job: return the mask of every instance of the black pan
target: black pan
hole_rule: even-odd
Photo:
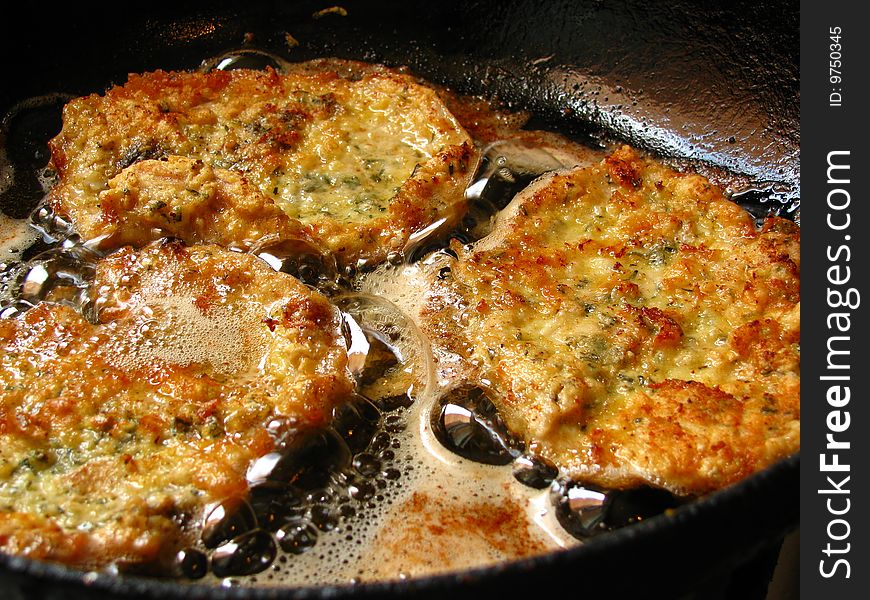
[[[533,112],[533,126],[553,129],[582,140],[618,139],[655,152],[670,162],[697,169],[729,186],[738,200],[753,212],[797,215],[799,203],[798,5],[786,2],[647,2],[503,2],[496,0],[469,2],[345,2],[346,16],[335,10],[316,18],[312,15],[333,5],[328,2],[272,2],[249,0],[238,3],[214,1],[202,6],[117,3],[100,11],[75,2],[52,8],[42,4],[23,7],[20,15],[4,14],[0,26],[4,76],[0,92],[0,114],[11,114],[2,126],[10,159],[20,167],[13,192],[4,194],[0,206],[9,216],[24,217],[39,199],[38,184],[26,174],[48,160],[43,143],[59,129],[58,107],[65,94],[84,95],[124,81],[129,71],[196,68],[203,59],[244,45],[273,52],[294,61],[329,56],[409,66],[414,73],[464,92],[498,96],[512,106]],[[799,521],[799,456],[794,456],[732,487],[663,515],[594,539],[576,549],[489,568],[396,583],[298,589],[256,590],[224,589],[140,577],[85,573],[60,566],[0,556],[0,594],[4,598],[239,598],[316,598],[382,596],[470,597],[527,590],[536,594],[672,597],[761,598],[779,542]],[[287,33],[301,43],[289,48]],[[41,96],[41,103],[20,101]]]

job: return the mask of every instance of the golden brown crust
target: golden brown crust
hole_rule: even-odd
[[[289,276],[274,272],[254,257],[209,246],[184,247],[178,243],[160,243],[136,252],[126,248],[100,262],[93,289],[101,295],[99,324],[91,324],[67,306],[41,304],[17,318],[0,320],[3,349],[0,373],[0,551],[91,568],[109,564],[163,562],[194,535],[206,504],[238,500],[247,493],[246,471],[250,461],[271,451],[275,444],[264,424],[278,420],[290,431],[325,425],[335,404],[352,391],[338,319],[328,301]]]
[[[645,482],[681,493],[701,493],[724,486],[799,449],[799,231],[793,224],[773,218],[758,232],[751,217],[700,176],[678,174],[623,147],[596,167],[552,174],[537,181],[505,210],[491,235],[458,256],[448,279],[437,286],[422,314],[434,343],[461,357],[475,381],[490,382],[495,401],[510,427],[525,437],[535,451],[551,459],[582,481],[618,488]]]
[[[454,224],[465,210],[463,193],[477,162],[471,140],[433,92],[406,75],[380,68],[353,74],[323,61],[288,67],[286,75],[272,71],[156,72],[130,76],[126,85],[112,88],[104,96],[93,95],[72,101],[64,108],[64,128],[50,144],[53,164],[61,181],[49,199],[58,212],[69,214],[86,240],[100,234],[97,224],[112,214],[101,206],[100,194],[107,189],[109,181],[140,160],[160,159],[176,155],[198,160],[213,168],[236,171],[293,218],[302,222],[344,265],[363,259],[378,263],[391,251],[402,249],[411,233],[442,218]]]
[[[90,233],[89,238],[102,237],[101,248],[115,248],[126,245],[142,246],[151,241],[164,237],[175,237],[189,244],[207,243],[247,250],[268,242],[298,240],[314,246],[309,230],[296,220],[289,217],[239,173],[224,169],[213,169],[201,161],[177,156],[171,156],[164,160],[143,160],[135,163],[110,180],[107,189],[99,194],[100,211],[96,213],[79,213],[78,227]]]

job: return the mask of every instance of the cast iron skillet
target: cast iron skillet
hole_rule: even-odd
[[[20,16],[4,15],[0,36],[4,74],[0,95],[0,115],[19,107],[3,125],[9,154],[20,177],[48,160],[42,142],[57,133],[60,97],[22,107],[21,100],[53,93],[84,95],[124,81],[128,72],[194,68],[205,58],[246,45],[296,60],[330,56],[408,66],[416,74],[466,93],[495,94],[512,106],[532,111],[535,127],[554,129],[582,140],[618,139],[655,152],[670,162],[693,167],[716,179],[726,170],[739,176],[724,179],[740,202],[756,213],[798,214],[799,198],[798,6],[788,2],[740,2],[726,8],[712,2],[634,0],[615,6],[602,2],[434,2],[423,0],[342,3],[347,15],[332,11],[316,19],[312,16],[332,2],[274,2],[247,0],[241,4],[213,1],[202,7],[116,4],[99,10],[74,3],[58,8],[28,6]],[[742,564],[768,552],[798,523],[799,456],[794,456],[738,484],[675,511],[595,539],[576,549],[489,568],[395,583],[297,589],[224,589],[164,580],[82,572],[56,565],[0,556],[0,585],[4,598],[132,598],[316,598],[381,596],[466,597],[523,591],[579,595],[599,593],[674,597],[713,585]],[[0,208],[13,217],[24,217],[38,200],[37,181],[27,179],[3,196]],[[287,44],[288,33],[301,43],[295,48]]]

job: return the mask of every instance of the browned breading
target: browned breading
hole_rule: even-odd
[[[286,274],[273,272],[255,257],[210,246],[187,247],[174,242],[152,244],[137,252],[126,248],[99,262],[93,289],[100,296],[99,324],[92,324],[68,307],[43,303],[13,319],[0,319],[0,551],[90,568],[115,563],[162,563],[195,535],[205,507],[213,502],[239,500],[247,493],[246,472],[250,461],[273,450],[275,441],[264,425],[300,431],[325,425],[334,406],[349,395],[352,387],[338,316],[327,300]]]
[[[200,161],[213,168],[236,171],[290,216],[298,221],[344,265],[361,260],[380,262],[392,251],[401,250],[412,233],[436,221],[456,222],[466,208],[463,192],[474,171],[476,155],[469,137],[432,90],[417,83],[412,77],[381,68],[355,74],[323,62],[290,66],[284,75],[273,71],[156,72],[130,76],[128,82],[105,93],[72,100],[64,109],[63,131],[51,141],[52,163],[61,181],[49,196],[53,208],[70,216],[85,239],[96,237],[117,215],[100,200],[111,179],[141,160],[181,156]]]
[[[142,246],[161,237],[175,237],[189,244],[208,243],[245,250],[285,240],[299,240],[315,247],[309,230],[298,221],[289,217],[269,198],[263,195],[239,173],[224,169],[214,169],[201,161],[171,155],[165,160],[143,160],[132,165],[110,180],[107,189],[99,194],[100,214],[81,213],[77,226],[89,232],[91,237],[104,237],[101,247]]]
[[[723,487],[791,453],[799,448],[799,230],[793,223],[773,218],[758,232],[752,218],[701,176],[679,174],[624,147],[595,167],[547,175],[530,186],[501,215],[492,234],[465,251],[460,247],[449,276],[437,283],[423,312],[424,325],[450,368],[449,355],[458,355],[471,379],[488,386],[507,424],[529,442],[532,450],[552,460],[579,480],[615,489],[647,482],[681,494],[700,493]]]

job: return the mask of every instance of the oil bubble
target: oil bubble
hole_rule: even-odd
[[[212,572],[219,577],[251,575],[265,570],[274,560],[277,550],[275,540],[272,535],[265,531],[257,529],[239,536],[215,549],[211,557]]]
[[[501,419],[494,405],[482,388],[471,386],[462,386],[451,391],[439,400],[440,408],[431,413],[431,426],[436,439],[449,450],[465,458],[486,464],[503,465],[509,464],[522,454],[523,443],[511,433]]]

